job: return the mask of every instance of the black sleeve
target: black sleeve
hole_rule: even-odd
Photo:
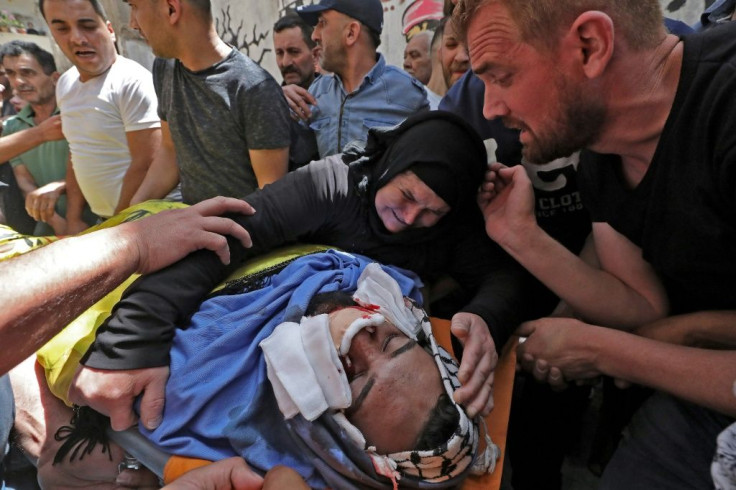
[[[529,311],[526,303],[530,300],[528,296],[534,288],[534,278],[499,246],[485,235],[482,223],[469,223],[460,236],[466,237],[455,248],[455,254],[451,267],[451,275],[468,291],[472,293],[469,302],[460,311],[477,314],[486,322],[499,354],[510,336],[520,323],[528,318]],[[453,342],[457,350],[458,342]]]
[[[253,243],[252,249],[245,249],[236,239],[228,238],[231,254],[231,266],[225,267],[214,252],[199,251],[164,269],[141,278],[128,288],[108,319],[98,330],[96,339],[81,362],[86,366],[101,369],[135,369],[168,365],[170,347],[176,327],[185,325],[209,292],[246,259],[281,245],[296,241],[298,237],[315,232],[331,217],[332,210],[340,208],[334,173],[319,161],[289,174],[275,183],[245,198],[257,210],[253,216],[230,216],[250,232]]]

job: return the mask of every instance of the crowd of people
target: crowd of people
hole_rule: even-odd
[[[0,152],[4,223],[23,234],[70,237],[1,264],[0,458],[17,445],[37,467],[42,488],[71,488],[97,482],[100,488],[158,488],[158,479],[146,470],[120,469],[121,448],[90,444],[85,458],[75,459],[59,436],[86,406],[107,417],[114,431],[136,425],[158,446],[217,462],[170,483],[170,488],[283,488],[282,478],[314,487],[457,485],[472,472],[492,469],[493,443],[482,449],[482,418],[493,409],[493,382],[498,355],[512,335],[522,336],[508,444],[513,489],[561,489],[563,458],[577,435],[593,382],[603,378],[605,404],[619,400],[613,450],[600,463],[600,489],[736,489],[736,288],[729,286],[736,269],[736,221],[731,202],[736,184],[736,105],[736,0],[716,0],[693,26],[663,18],[659,0],[446,0],[443,18],[429,30],[410,32],[402,68],[390,65],[380,51],[384,7],[380,0],[322,0],[300,7],[274,23],[272,42],[282,83],[217,35],[209,0],[129,0],[131,25],[157,55],[151,72],[117,53],[113,28],[98,0],[39,0],[49,32],[73,67],[59,74],[52,55],[30,42],[12,41],[0,47],[0,62],[19,105],[3,123]],[[34,353],[73,319],[135,273],[144,275],[126,289],[83,356],[66,394],[75,411],[51,395]],[[290,244],[319,244],[341,251],[310,254],[225,294],[210,294],[245,262]],[[184,202],[188,207],[76,236],[128,208],[155,199]],[[418,306],[420,281],[427,313],[450,318],[452,345],[458,366],[437,346]],[[220,387],[199,396],[189,393],[217,368]]]

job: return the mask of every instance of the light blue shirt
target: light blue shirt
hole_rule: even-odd
[[[430,109],[426,93],[422,84],[403,71],[386,63],[383,55],[379,54],[377,62],[365,76],[360,86],[353,93],[347,94],[340,78],[335,74],[322,76],[315,80],[309,88],[310,93],[317,99],[317,106],[311,106],[312,114],[308,124],[315,134],[321,158],[342,152],[346,145],[354,141],[366,142],[368,129],[373,127],[394,126],[413,114]]]

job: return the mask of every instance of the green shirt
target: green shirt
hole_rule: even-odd
[[[24,165],[32,176],[37,186],[41,187],[49,183],[65,180],[67,160],[69,152],[68,142],[64,139],[56,141],[45,142],[10,160],[12,166]],[[3,124],[3,137],[36,126],[33,118],[35,114],[29,103],[18,114],[6,120]],[[56,212],[64,218],[66,212],[66,196],[62,194],[56,204]],[[48,232],[51,227],[42,227],[44,232]],[[53,115],[58,114],[60,109],[56,108]]]

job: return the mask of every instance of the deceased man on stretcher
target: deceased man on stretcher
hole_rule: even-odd
[[[279,464],[294,468],[312,488],[384,488],[398,481],[401,486],[420,488],[447,488],[457,486],[467,474],[491,471],[498,453],[487,437],[484,450],[478,451],[485,428],[469,418],[451,396],[458,386],[456,361],[436,343],[424,311],[416,305],[420,283],[411,273],[389,266],[380,266],[360,256],[330,250],[300,257],[275,274],[242,282],[238,294],[219,294],[205,301],[186,328],[178,330],[173,343],[163,422],[155,431],[139,430],[168,453],[213,461],[240,454],[254,470],[262,473]]]

